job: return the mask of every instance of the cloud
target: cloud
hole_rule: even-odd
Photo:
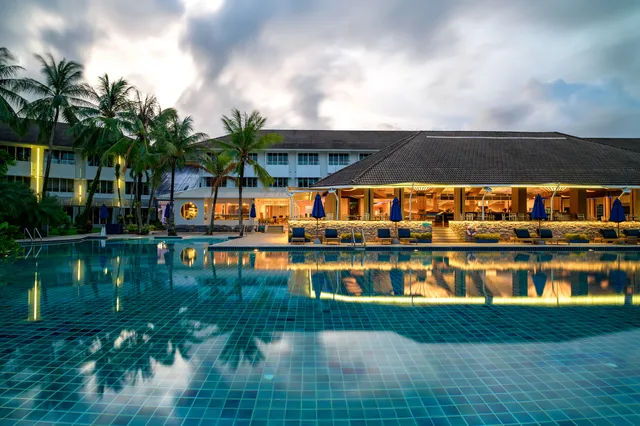
[[[38,72],[30,54],[50,52],[84,61],[90,81],[103,72],[126,77],[145,90],[157,93],[165,107],[176,104],[183,115],[193,115],[199,128],[213,135],[221,132],[220,117],[234,107],[246,110],[258,109],[269,118],[269,127],[320,128],[482,129],[556,130],[587,135],[637,136],[637,101],[640,97],[640,31],[640,1],[618,0],[615,5],[599,0],[511,0],[461,0],[443,1],[399,0],[212,0],[85,0],[0,0],[0,40],[17,53],[32,75]]]

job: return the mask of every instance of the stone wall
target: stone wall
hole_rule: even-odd
[[[364,228],[365,237],[367,241],[374,241],[377,236],[377,229],[384,228],[392,229],[391,235],[395,237],[395,231],[396,223],[389,221],[340,221],[320,220],[318,223],[319,235],[324,237],[324,228],[338,229],[338,234],[347,233],[351,234],[351,231],[360,232]],[[409,228],[413,232],[422,233],[427,232],[431,232],[431,228],[422,226],[423,223],[428,223],[430,222],[408,221],[402,221],[397,223],[398,228]],[[304,227],[306,232],[315,237],[316,233],[316,222],[307,220],[291,220],[289,223],[289,229],[296,227]]]
[[[513,228],[523,228],[528,229],[530,233],[538,231],[538,222],[530,221],[525,221],[521,222],[515,221],[452,221],[449,226],[462,242],[467,240],[466,232],[466,228],[470,226],[474,227],[478,233],[496,233],[500,234],[502,240],[508,240],[514,235]],[[617,224],[610,222],[586,221],[566,221],[548,222],[542,221],[540,227],[543,229],[551,229],[553,233],[554,238],[564,238],[566,233],[586,233],[590,240],[600,236],[599,229],[609,228],[617,230]],[[622,235],[622,229],[640,229],[640,222],[624,222],[620,224],[620,231]]]

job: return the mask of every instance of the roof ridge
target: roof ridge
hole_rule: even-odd
[[[374,162],[369,166],[365,168],[362,172],[356,175],[354,180],[361,177],[373,167],[377,165],[400,148],[420,134],[423,131],[418,131],[413,134],[405,137],[400,140],[394,144],[385,149],[379,151],[374,154],[379,154],[389,149],[389,155],[380,155],[381,159]]]
[[[622,146],[612,145],[597,141],[598,140],[589,139],[582,137],[556,132],[566,137],[566,138],[570,140],[577,140],[588,143],[596,144],[600,146],[605,146],[608,148],[617,149],[636,154],[640,154],[640,152]],[[602,139],[625,139],[623,138],[599,138]],[[628,139],[637,139],[635,138],[625,138]]]

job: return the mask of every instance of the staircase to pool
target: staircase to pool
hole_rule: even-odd
[[[445,227],[432,227],[432,242],[437,243],[450,244],[459,243],[460,241],[458,237],[451,228]]]

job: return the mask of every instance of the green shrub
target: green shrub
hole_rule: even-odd
[[[412,233],[410,234],[411,238],[422,240],[427,240],[432,239],[432,233]]]
[[[565,236],[565,238],[567,241],[572,240],[588,240],[588,236],[584,233],[566,233]]]
[[[476,240],[500,240],[500,234],[494,233],[477,233],[475,237]]]
[[[352,234],[350,233],[342,233],[341,232],[340,237],[342,240],[350,240],[352,239]],[[355,232],[353,235],[354,235],[356,240],[361,240],[362,238],[362,233],[358,232]]]
[[[150,227],[146,225],[143,225],[140,232],[137,234],[142,235],[148,235],[150,231]]]
[[[130,224],[126,226],[126,229],[128,233],[137,233],[138,228],[137,225],[133,224]]]
[[[0,225],[0,263],[4,262],[11,259],[18,257],[22,252],[22,248],[9,233],[11,226],[6,222],[2,222]]]

